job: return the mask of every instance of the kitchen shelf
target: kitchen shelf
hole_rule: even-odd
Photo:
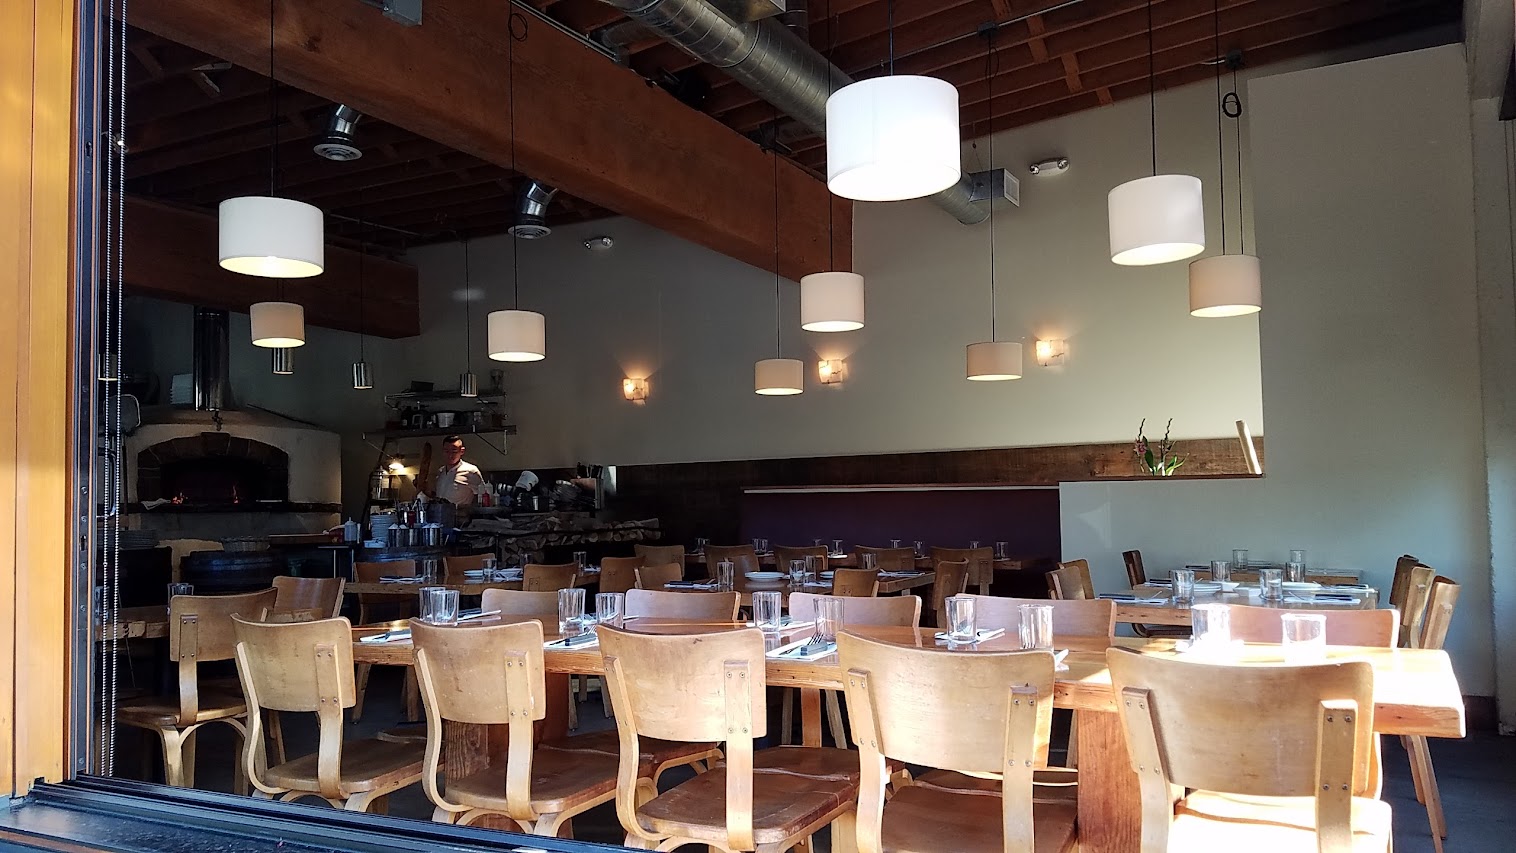
[[[446,428],[400,429],[384,430],[364,433],[364,439],[376,437],[387,439],[438,437],[456,434],[461,435],[485,435],[494,434],[517,435],[517,426],[513,424],[501,425],[503,426],[490,427],[466,425],[457,425]]]
[[[504,391],[483,391],[475,397],[462,397],[456,389],[424,392],[414,391],[397,393],[385,395],[384,402],[392,408],[398,408],[405,403],[464,403],[470,405],[494,405],[506,399]]]

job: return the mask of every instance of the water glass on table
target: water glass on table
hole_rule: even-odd
[[[894,538],[889,540],[891,548],[899,548],[902,540]]]
[[[180,595],[194,595],[194,590],[193,585],[186,583],[171,583],[167,585],[167,598],[170,605],[174,597]]]
[[[814,636],[817,641],[824,642],[835,642],[837,633],[841,626],[844,615],[845,598],[837,596],[819,596],[815,599],[814,606],[815,628]]]
[[[922,558],[927,556],[926,548],[924,542],[920,540],[916,540],[913,544],[914,555],[918,558]]]
[[[762,554],[767,553],[769,549],[769,544],[767,539],[763,538],[754,538],[752,542],[756,554]]]
[[[1171,572],[1172,600],[1179,603],[1188,603],[1194,601],[1195,589],[1195,571],[1190,569],[1176,569]]]
[[[572,556],[573,558],[573,562],[576,563],[581,570],[587,567],[587,551],[574,551]]]
[[[1301,563],[1303,566],[1306,562],[1306,549],[1290,549],[1289,554],[1288,561]]]
[[[825,558],[814,554],[805,556],[803,561],[805,577],[803,579],[803,583],[815,583],[820,579],[820,575],[826,565]]]
[[[1210,560],[1211,579],[1216,582],[1230,582],[1232,565],[1230,561],[1222,560]]]
[[[1205,603],[1191,607],[1192,631],[1191,649],[1198,651],[1218,651],[1229,645],[1231,641],[1230,628],[1230,610],[1228,605],[1216,603]]]
[[[806,579],[807,569],[809,557],[805,560],[799,559],[791,560],[789,564],[789,581],[792,588],[797,590],[803,587]]]
[[[1021,604],[1019,608],[1019,633],[1022,650],[1044,650],[1051,651],[1053,647],[1053,606],[1045,604]]]
[[[980,547],[980,540],[970,540],[969,547],[971,549],[976,549]]]
[[[598,593],[595,598],[596,608],[596,621],[600,624],[605,624],[617,628],[623,627],[625,611],[625,594],[618,592],[611,592],[607,593]]]
[[[459,610],[459,591],[439,586],[431,586],[420,589],[420,612],[422,621],[434,625],[457,625]]]
[[[1008,542],[1004,541],[996,541],[994,549],[994,558],[998,560],[1008,559]]]
[[[833,539],[831,553],[833,555],[839,555],[843,554],[843,540],[839,539]]]
[[[697,537],[695,541],[695,554],[703,554],[709,544],[709,538]]]
[[[1325,632],[1326,617],[1321,614],[1299,613],[1285,613],[1281,615],[1284,662],[1294,664],[1316,663],[1324,660],[1326,643]]]
[[[735,564],[729,560],[723,560],[717,563],[716,572],[716,577],[719,591],[733,591],[735,583]]]
[[[775,591],[762,591],[753,593],[752,598],[754,618],[754,625],[762,631],[770,633],[779,631],[782,625],[782,593]]]
[[[485,555],[481,561],[481,577],[486,581],[495,581],[499,570],[497,558],[493,555]]]
[[[874,570],[878,568],[877,563],[877,554],[866,552],[860,555],[860,568],[868,570]]]
[[[420,574],[424,583],[433,584],[440,582],[442,579],[442,563],[440,559],[436,558],[425,558],[420,561]]]
[[[1234,569],[1248,569],[1249,553],[1247,549],[1233,549],[1231,562]]]
[[[1259,572],[1259,581],[1263,601],[1276,602],[1283,600],[1283,570],[1276,568],[1261,568]]]
[[[1284,581],[1294,583],[1304,582],[1305,578],[1305,566],[1304,562],[1290,561],[1285,564],[1283,577]]]
[[[558,590],[558,628],[560,636],[565,638],[577,636],[582,633],[585,608],[585,589],[576,587]]]
[[[950,596],[945,599],[948,624],[948,637],[950,644],[971,643],[977,641],[977,625],[975,600],[967,596]]]

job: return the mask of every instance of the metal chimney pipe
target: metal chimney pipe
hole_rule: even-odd
[[[229,328],[227,311],[196,306],[194,310],[192,376],[195,409],[199,411],[215,411],[230,408],[228,351]]]
[[[771,18],[740,24],[703,0],[602,0],[699,60],[716,66],[749,89],[820,136],[825,136],[825,105],[830,93],[854,81],[804,41]],[[932,200],[963,224],[976,224],[987,218],[987,211],[972,204],[972,182],[966,173],[956,185],[931,196]]]

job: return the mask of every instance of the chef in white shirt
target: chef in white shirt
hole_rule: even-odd
[[[440,467],[437,473],[434,496],[460,507],[473,506],[476,494],[485,481],[478,467],[464,460],[465,447],[460,435],[448,435],[443,440],[442,448],[445,464]]]

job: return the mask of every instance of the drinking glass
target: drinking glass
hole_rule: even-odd
[[[835,642],[837,632],[841,626],[843,618],[845,598],[837,596],[818,596],[815,600],[815,638],[822,642]]]
[[[1259,579],[1262,597],[1263,601],[1281,601],[1283,597],[1283,570],[1276,568],[1264,568],[1259,570]]]
[[[1008,542],[1004,541],[996,541],[994,549],[994,557],[998,560],[1003,560],[1008,558]]]
[[[1233,549],[1232,554],[1232,567],[1240,569],[1245,569],[1248,567],[1249,553],[1247,549]]]
[[[171,583],[167,585],[167,595],[170,600],[174,597],[180,595],[194,595],[194,585],[187,583]]]
[[[1288,663],[1300,664],[1320,661],[1325,658],[1325,627],[1326,617],[1321,614],[1295,613],[1284,613],[1281,618],[1282,622],[1282,635],[1284,659]]]
[[[915,557],[925,557],[926,555],[925,543],[920,540],[916,540],[913,545]]]
[[[695,541],[695,552],[698,554],[703,554],[709,544],[709,539],[707,538],[697,537]]]
[[[768,552],[768,540],[761,538],[754,538],[752,541],[756,554],[761,554]]]
[[[831,554],[835,555],[839,555],[843,554],[843,540],[839,539],[834,539],[832,542],[832,549]]]
[[[971,549],[976,549],[980,547],[980,543],[979,540],[970,540],[969,547]]]
[[[1210,560],[1211,580],[1218,582],[1229,582],[1232,564],[1228,561],[1222,560]]]
[[[558,626],[560,636],[567,638],[579,635],[582,631],[585,606],[585,589],[576,587],[558,590]]]
[[[822,546],[825,541],[821,538],[813,538],[813,546]]]
[[[819,578],[820,574],[824,569],[825,563],[825,558],[815,555],[806,555],[804,559],[804,568],[807,575],[806,581],[813,581]]]
[[[1289,552],[1289,562],[1297,562],[1303,565],[1306,563],[1306,549],[1291,549]]]
[[[889,539],[891,548],[899,548],[902,540],[895,538]]]
[[[588,565],[587,560],[587,551],[573,551],[573,561],[577,564],[580,569],[584,569]]]
[[[802,587],[805,581],[805,577],[807,572],[807,560],[791,560],[789,564],[789,578],[790,584],[793,589],[798,589]]]
[[[436,625],[454,625],[458,622],[459,602],[459,591],[444,587],[434,586],[421,589],[421,621]]]
[[[752,593],[754,619],[755,624],[762,632],[777,632],[781,629],[782,611],[782,593],[775,591],[763,591]]]
[[[1293,583],[1303,582],[1305,579],[1305,563],[1293,560],[1286,563],[1284,570],[1284,580]]]
[[[865,552],[861,556],[861,568],[868,570],[877,569],[877,554]]]
[[[1019,628],[1021,646],[1025,650],[1053,650],[1053,606],[1045,604],[1024,604],[1019,606],[1020,623]]]
[[[722,591],[733,591],[735,582],[735,564],[729,560],[723,560],[717,563],[717,576],[718,588]]]
[[[1228,605],[1216,603],[1207,603],[1194,606],[1191,611],[1193,641],[1191,648],[1217,650],[1228,645],[1231,639],[1230,630],[1230,610]]]
[[[421,560],[420,571],[424,583],[435,584],[441,580],[441,560],[436,558],[425,558]]]
[[[1190,569],[1176,569],[1171,572],[1172,596],[1173,601],[1182,603],[1193,602],[1195,593],[1195,571]]]
[[[625,594],[618,592],[598,593],[595,598],[596,608],[596,621],[601,624],[606,624],[619,628],[623,626],[625,609]]]
[[[948,637],[950,643],[971,643],[977,641],[977,628],[975,600],[967,596],[952,596],[945,599],[949,626]]]
[[[493,555],[487,555],[482,558],[481,568],[487,576],[491,575],[498,569],[498,559]]]

